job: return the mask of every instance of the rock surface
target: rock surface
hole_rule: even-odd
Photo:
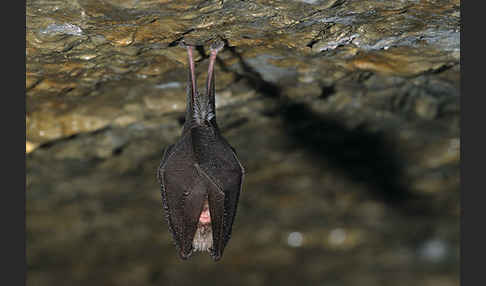
[[[459,285],[460,151],[460,0],[403,0],[399,1],[363,0],[238,1],[74,0],[60,1],[28,0],[26,4],[26,140],[27,285],[296,285]],[[185,51],[176,44],[181,40],[202,46],[196,52],[198,84],[204,86],[208,59],[208,42],[219,37],[227,43],[215,67],[218,120],[228,141],[234,146],[248,172],[241,197],[232,238],[220,263],[214,264],[207,255],[200,254],[183,263],[178,258],[162,213],[159,187],[155,175],[164,148],[180,135],[184,111],[187,61]]]

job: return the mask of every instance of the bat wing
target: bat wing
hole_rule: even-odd
[[[158,177],[161,184],[162,198],[167,220],[181,258],[186,259],[191,256],[193,248],[192,244],[204,202],[207,195],[211,219],[213,243],[211,249],[211,255],[214,260],[220,260],[225,247],[230,239],[244,176],[244,170],[231,146],[220,136],[207,136],[206,129],[201,132],[194,128],[184,136],[175,144],[169,147],[164,154],[159,170]],[[214,135],[215,131],[208,132]]]
[[[164,155],[160,166],[158,175],[161,186],[162,199],[167,221],[171,232],[178,248],[181,258],[186,259],[192,255],[192,242],[196,231],[199,218],[207,192],[207,184],[206,180],[202,178],[195,166],[192,158],[190,144],[187,137],[183,137],[180,141],[168,148]]]
[[[213,259],[218,260],[221,256],[224,249],[231,237],[232,227],[236,214],[239,197],[242,187],[244,176],[244,169],[230,145],[224,140],[211,144],[213,151],[208,152],[212,157],[208,160],[206,164],[201,164],[200,168],[211,183],[214,190],[218,190],[222,195],[217,196],[218,192],[214,192],[210,190],[209,203],[210,207],[211,217],[214,223],[216,218],[222,218],[222,224],[218,223],[213,225],[213,245],[215,246],[212,253]],[[215,194],[213,204],[211,201],[211,194]],[[215,209],[211,209],[212,205]]]
[[[197,165],[198,172],[204,177],[207,184],[208,198],[209,208],[211,216],[211,222],[213,241],[213,245],[211,249],[211,255],[214,260],[218,260],[221,258],[225,245],[224,235],[225,233],[225,223],[226,219],[225,214],[225,194],[223,190],[199,165]]]

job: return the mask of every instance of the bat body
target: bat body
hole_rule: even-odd
[[[238,159],[235,151],[220,133],[215,116],[214,64],[218,51],[223,48],[223,42],[217,42],[211,46],[210,60],[206,85],[206,93],[203,97],[197,90],[191,46],[186,46],[189,59],[189,76],[187,92],[187,104],[185,121],[181,136],[176,143],[166,148],[159,167],[157,176],[161,185],[161,189],[163,206],[169,227],[181,258],[186,259],[190,257],[194,251],[209,251],[212,258],[216,261],[220,259],[231,235],[232,226],[235,216],[244,177],[244,169]]]

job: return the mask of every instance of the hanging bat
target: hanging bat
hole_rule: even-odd
[[[211,45],[208,73],[206,84],[206,93],[203,97],[197,90],[195,74],[195,64],[193,58],[193,46],[182,44],[187,50],[189,61],[189,74],[187,92],[187,103],[185,121],[181,136],[176,143],[166,148],[159,167],[157,176],[161,186],[162,202],[168,224],[180,256],[184,260],[190,257],[194,251],[208,251],[215,262],[221,258],[225,247],[229,241],[244,177],[244,168],[238,159],[235,151],[221,134],[216,121],[214,77],[214,65],[217,54],[224,46],[224,42],[218,41]]]

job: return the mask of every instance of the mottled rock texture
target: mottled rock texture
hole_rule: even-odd
[[[28,0],[26,4],[26,151],[27,285],[425,285],[459,285],[460,145],[460,0],[394,0],[207,1],[131,0]],[[208,43],[218,37],[227,43],[215,66],[218,121],[226,138],[235,147],[247,173],[231,240],[220,263],[214,264],[207,255],[198,255],[186,263],[179,260],[163,217],[159,187],[155,175],[163,150],[180,135],[185,105],[187,62],[185,50],[176,45],[181,39],[200,46],[196,53],[198,84],[204,86],[208,59]]]

